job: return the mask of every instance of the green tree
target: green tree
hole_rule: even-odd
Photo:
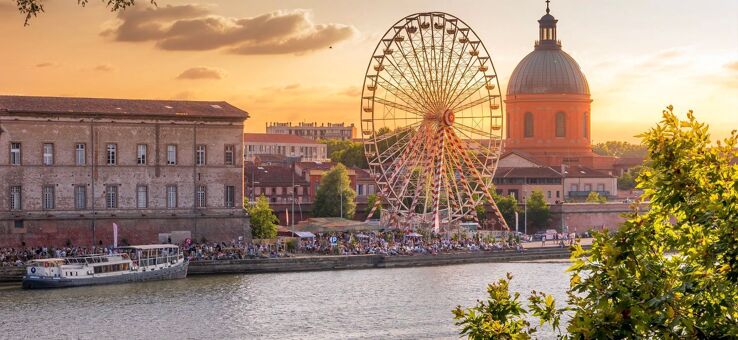
[[[528,226],[529,230],[544,229],[548,226],[550,214],[550,210],[542,191],[535,190],[531,192],[530,197],[527,198],[526,203]]]
[[[376,194],[372,194],[367,197],[367,210],[368,208],[367,214],[376,205],[379,200],[379,196],[376,195]],[[375,211],[372,215],[367,217],[368,218],[379,218],[381,215],[382,206],[381,207],[381,201],[380,203]]]
[[[348,167],[358,167],[364,169],[369,168],[364,153],[364,147],[362,143],[357,142],[353,142],[349,140],[332,140],[323,140],[320,142],[327,145],[327,153],[331,161],[344,164]]]
[[[246,208],[250,218],[252,238],[259,239],[270,239],[276,237],[277,233],[277,225],[279,221],[269,204],[267,199],[263,194],[256,199],[255,204],[251,205]]]
[[[639,175],[642,168],[643,167],[639,166],[630,169],[622,174],[617,181],[618,189],[623,190],[631,190],[635,188],[636,183],[636,179]]]
[[[532,310],[542,321],[554,324],[565,311],[571,317],[566,327],[568,334],[560,337],[570,339],[708,339],[708,338],[738,338],[738,166],[730,162],[738,156],[738,132],[732,131],[731,136],[714,144],[710,141],[708,127],[696,121],[690,110],[686,120],[681,120],[673,113],[671,106],[663,113],[663,120],[654,128],[640,136],[648,148],[650,163],[643,169],[636,186],[644,191],[644,198],[652,203],[647,211],[640,211],[636,204],[627,221],[615,232],[595,233],[591,249],[585,250],[577,244],[572,254],[571,274],[567,308],[536,314],[537,310],[545,310],[547,301],[530,301],[537,308]],[[473,314],[458,314],[459,308],[454,310],[458,325],[465,326],[479,319],[493,319],[496,316],[485,310]],[[492,304],[506,303],[504,291],[494,296],[490,294]],[[496,336],[491,329],[483,329],[479,338]],[[508,314],[512,319],[520,315]]]
[[[25,16],[25,20],[24,25],[28,25],[31,18],[36,16],[40,13],[44,13],[44,5],[42,0],[16,0],[16,4],[19,12]],[[135,0],[102,0],[103,3],[114,12],[119,10],[123,10],[128,7],[135,5]],[[88,0],[77,0],[78,4],[83,7],[90,1]],[[150,0],[152,5],[156,5],[156,0]]]
[[[515,225],[515,212],[521,213],[521,210],[515,197],[511,195],[507,196],[496,196],[495,201],[500,212],[510,228],[514,231]]]
[[[641,144],[633,144],[628,142],[616,141],[606,141],[608,142],[598,143],[592,146],[592,151],[600,155],[607,156],[624,157],[645,158],[647,155],[647,149],[645,145]]]
[[[606,203],[607,199],[605,196],[599,194],[598,192],[593,191],[588,194],[588,195],[586,199],[586,202],[593,203]]]
[[[313,209],[315,217],[340,217],[342,208],[344,218],[353,218],[356,206],[355,201],[356,194],[351,185],[347,169],[343,164],[338,164],[323,175],[316,196]],[[341,196],[344,200],[341,204]]]

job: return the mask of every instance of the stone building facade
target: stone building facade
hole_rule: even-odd
[[[270,122],[266,124],[266,133],[271,134],[285,134],[299,136],[316,140],[325,139],[352,140],[356,135],[356,128],[354,124],[338,123],[323,123],[319,124],[315,122],[301,122],[294,126],[291,122]]]
[[[175,231],[189,231],[195,239],[226,240],[248,236],[248,218],[243,211],[243,183],[242,132],[247,113],[225,102],[213,102],[6,96],[0,96],[0,222],[0,246],[65,245],[112,244],[112,223],[119,225],[119,239],[132,244],[157,242],[159,234]]]
[[[319,162],[328,161],[327,149],[327,145],[314,140],[294,135],[290,135],[266,133],[245,133],[243,137],[244,149],[244,160],[251,162],[255,161],[256,157],[263,155],[274,155],[307,162]]]

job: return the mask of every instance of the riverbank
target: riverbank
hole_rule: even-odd
[[[545,260],[567,259],[570,254],[569,248],[549,247],[528,248],[523,252],[518,252],[513,250],[488,252],[471,252],[431,255],[394,256],[376,255],[330,256],[299,256],[280,258],[204,261],[191,262],[189,268],[189,275],[240,274],[270,273],[312,271],[388,268],[418,267],[491,262],[525,262]],[[25,267],[0,267],[0,283],[12,285],[20,282],[25,272]]]

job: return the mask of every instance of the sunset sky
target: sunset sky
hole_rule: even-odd
[[[251,113],[252,118],[246,123],[248,132],[263,132],[266,121],[359,122],[360,89],[369,58],[382,34],[399,19],[414,12],[445,11],[462,19],[477,32],[490,53],[504,89],[515,66],[530,51],[537,36],[538,20],[545,12],[544,1],[477,0],[369,1],[303,1],[175,1],[159,0],[157,10],[140,0],[137,6],[120,13],[110,13],[99,0],[91,0],[86,8],[78,7],[75,0],[44,1],[47,10],[26,27],[12,0],[0,0],[0,94],[165,99],[225,100]],[[565,50],[577,60],[588,79],[592,95],[593,140],[635,140],[633,136],[653,125],[666,105],[673,104],[679,113],[693,108],[698,118],[710,124],[715,134],[723,137],[738,126],[738,1],[570,0],[551,2],[551,12],[558,20],[558,36]]]

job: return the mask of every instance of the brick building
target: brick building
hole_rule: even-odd
[[[247,113],[225,102],[0,96],[0,223],[0,246],[73,244],[112,243],[112,223],[119,225],[119,238],[133,244],[157,242],[158,234],[176,231],[190,231],[194,239],[227,240],[248,235],[248,218],[243,212],[243,179],[242,132]]]
[[[505,151],[521,151],[530,155],[543,164],[554,167],[559,167],[563,164],[575,166],[581,166],[613,174],[618,172],[622,166],[616,166],[617,158],[597,155],[593,152],[591,142],[592,137],[591,124],[592,112],[590,91],[586,77],[575,60],[563,50],[558,35],[557,20],[550,13],[548,6],[545,14],[539,21],[539,36],[534,45],[534,50],[522,59],[511,74],[506,93],[506,130]]]
[[[549,204],[556,204],[566,201],[582,201],[586,199],[590,192],[596,192],[601,195],[611,198],[617,195],[617,178],[613,175],[578,165],[566,165],[555,168],[546,165],[529,155],[520,151],[511,151],[502,155],[498,163],[498,167],[493,180],[497,193],[501,195],[513,195],[520,201],[525,197],[529,196],[532,191],[541,191]]]
[[[315,140],[326,139],[351,140],[356,136],[356,130],[354,124],[336,123],[323,123],[319,124],[314,122],[309,123],[305,122],[301,122],[294,126],[291,122],[271,122],[266,124],[266,132],[269,134],[283,134],[299,136]]]
[[[320,162],[328,160],[327,149],[327,145],[317,142],[314,140],[294,135],[251,133],[245,133],[243,138],[244,148],[244,159],[247,161],[254,161],[255,157],[262,155],[272,155],[295,159],[308,162]]]

